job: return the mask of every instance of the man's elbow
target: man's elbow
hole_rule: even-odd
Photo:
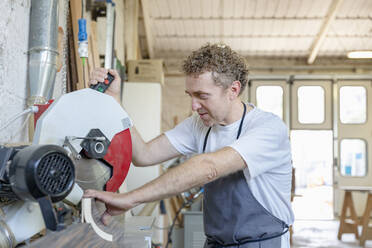
[[[209,182],[213,181],[220,177],[220,174],[215,161],[212,156],[204,154],[205,155],[201,155],[199,159],[200,159],[199,164],[203,167],[199,169],[202,169],[206,172],[204,173],[205,179],[208,183]]]
[[[149,164],[145,162],[147,161],[143,160],[133,159],[135,158],[132,159],[132,164],[136,167],[144,167],[149,166]]]

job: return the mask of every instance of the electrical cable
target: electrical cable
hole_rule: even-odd
[[[172,243],[172,239],[171,238],[172,232],[176,222],[176,220],[178,216],[181,211],[190,201],[190,200],[188,201],[183,203],[181,207],[180,207],[176,213],[174,218],[172,222],[172,226],[171,224],[170,229],[168,233],[168,238],[167,243],[165,247],[166,248],[168,248],[169,243]]]
[[[32,106],[19,113],[10,118],[10,120],[1,127],[0,128],[0,132],[2,131],[6,128],[16,120],[22,116],[26,114],[33,113],[37,113],[39,109],[38,108],[37,106]]]
[[[165,247],[166,248],[168,248],[169,243],[171,243],[172,242],[171,237],[173,231],[174,225],[175,227],[176,220],[182,209],[199,197],[204,191],[204,188],[201,188],[197,193],[192,196],[192,198],[182,204],[182,205],[177,211],[170,227],[170,229],[168,233],[168,238],[167,243]]]
[[[22,131],[25,127],[28,122],[29,119],[31,115],[31,113],[28,113],[28,114],[25,119],[20,128],[15,132],[11,135],[9,139],[10,141],[14,139],[14,137]]]
[[[81,18],[84,18],[84,0],[81,0]]]

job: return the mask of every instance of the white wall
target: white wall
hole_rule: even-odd
[[[0,109],[1,113],[0,118],[0,126],[6,123],[13,115],[18,113],[25,109],[28,89],[27,82],[27,68],[28,58],[27,54],[28,48],[29,21],[31,0],[0,0],[0,8],[2,12],[0,16]],[[7,143],[24,142],[28,142],[28,136],[27,127],[20,130],[21,126],[25,119],[21,118],[16,121],[8,128],[0,132],[0,144]],[[63,66],[61,71],[56,74],[56,83],[54,91],[54,97],[57,97],[64,92],[66,79],[66,67],[63,59]],[[63,27],[66,36],[66,18],[68,1],[63,0],[59,0],[59,25]]]
[[[158,83],[142,83],[124,82],[123,99],[123,105],[133,122],[136,128],[144,140],[144,141],[148,141],[156,137],[161,133],[162,93],[162,86]],[[135,167],[132,163],[130,169],[124,184],[124,188],[119,189],[121,192],[125,190],[131,191],[160,176],[160,170],[159,165],[146,167]],[[159,206],[154,210],[153,214],[156,218],[156,226],[163,226],[163,218],[159,216]],[[162,231],[158,230],[154,230],[153,238],[154,242],[162,242]],[[145,204],[141,204],[132,210],[132,214],[138,214]]]

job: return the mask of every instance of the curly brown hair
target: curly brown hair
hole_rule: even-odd
[[[224,44],[212,44],[208,43],[197,50],[196,50],[184,60],[182,68],[184,73],[188,76],[198,76],[205,72],[212,72],[212,78],[216,84],[225,88],[229,87],[233,81],[240,81],[241,85],[241,89],[239,95],[243,92],[248,80],[248,70],[244,58],[234,51],[228,46]]]

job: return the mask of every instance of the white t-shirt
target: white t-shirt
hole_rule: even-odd
[[[214,125],[211,130],[209,135],[205,152],[213,152],[228,146],[234,149],[239,153],[246,163],[248,167],[243,171],[252,193],[259,203],[272,214],[286,223],[290,225],[294,222],[294,215],[291,208],[290,198],[292,174],[291,153],[287,127],[279,117],[271,113],[263,111],[250,104],[253,108],[245,117],[240,137],[236,139],[241,119],[231,124],[224,126],[218,125]],[[205,137],[208,127],[204,125],[202,121],[198,115],[193,115],[182,122],[173,129],[165,133],[170,142],[181,154],[186,155],[199,154],[203,152],[203,146]],[[282,248],[290,247],[289,240],[289,231],[282,238]]]

